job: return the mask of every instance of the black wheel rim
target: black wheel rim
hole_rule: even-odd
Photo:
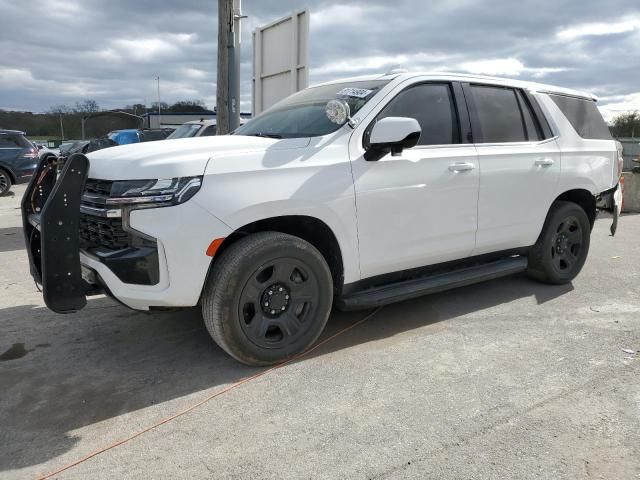
[[[273,349],[282,347],[293,343],[307,331],[315,310],[315,306],[320,293],[318,280],[310,267],[302,260],[291,258],[278,258],[261,266],[248,278],[240,295],[239,312],[240,325],[244,333],[251,342],[260,347]]]
[[[4,192],[8,189],[9,183],[9,181],[7,176],[4,172],[0,171],[0,193],[6,193]]]
[[[571,272],[578,263],[584,249],[583,242],[583,233],[581,225],[577,218],[573,217],[568,217],[559,223],[552,238],[551,251],[551,257],[554,267],[560,272]]]

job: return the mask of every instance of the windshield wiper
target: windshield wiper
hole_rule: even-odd
[[[266,133],[259,132],[259,133],[250,134],[250,136],[253,136],[265,138],[281,139],[283,138],[282,135]]]

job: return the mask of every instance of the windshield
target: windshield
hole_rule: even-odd
[[[200,124],[184,124],[175,129],[166,139],[185,138],[194,137],[202,125]]]
[[[267,110],[259,116],[237,129],[233,134],[253,136],[264,136],[276,138],[290,138],[322,136],[334,132],[342,126],[333,123],[326,117],[325,108],[328,101],[338,98],[344,99],[349,105],[352,116],[360,110],[390,80],[377,80],[373,81],[360,81],[339,83],[309,88],[288,97]]]

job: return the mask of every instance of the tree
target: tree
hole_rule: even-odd
[[[165,102],[160,102],[160,105],[161,111],[166,111],[169,107],[169,105]],[[157,111],[158,109],[158,102],[153,102],[152,104],[151,111]]]
[[[100,111],[100,108],[95,100],[89,99],[80,102],[76,102],[74,111],[82,113],[91,113]]]
[[[49,108],[48,113],[57,114],[69,114],[73,113],[73,108],[69,106],[61,104],[57,105],[56,105]]]
[[[613,136],[617,138],[626,137],[640,137],[640,112],[635,111],[633,112],[623,113],[614,118],[610,130]]]
[[[207,112],[208,110],[202,100],[197,99],[195,100],[184,100],[178,101],[168,107],[168,111],[173,112]]]

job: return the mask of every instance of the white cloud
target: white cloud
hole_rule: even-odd
[[[625,18],[618,21],[586,23],[576,25],[562,29],[556,33],[557,37],[564,40],[571,40],[587,36],[596,36],[616,34],[630,32],[640,28],[640,17],[636,17],[632,16],[631,18]]]
[[[598,106],[606,121],[609,122],[619,114],[634,111],[640,111],[640,92],[638,92],[627,95],[613,97],[608,104],[606,97],[599,99]]]
[[[365,21],[365,14],[372,14],[372,8],[352,5],[333,5],[326,8],[315,11],[311,11],[310,30],[319,30],[332,27],[340,26],[347,26],[352,29],[354,25],[362,25]]]
[[[525,67],[519,60],[512,58],[508,58],[504,59],[491,59],[460,63],[460,70],[474,74],[496,75],[517,76],[519,75],[524,71]]]
[[[520,61],[514,58],[505,58],[503,59],[488,59],[462,63],[458,67],[460,70],[474,74],[482,75],[501,76],[519,76],[524,73],[529,74],[535,78],[540,78],[552,73],[567,71],[570,69],[564,68],[540,67],[527,67]]]

